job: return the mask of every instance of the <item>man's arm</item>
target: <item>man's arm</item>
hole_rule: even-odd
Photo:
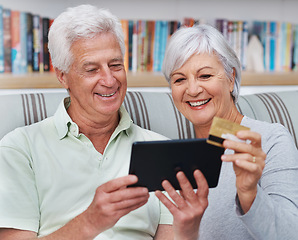
[[[68,239],[77,240],[92,240],[100,233],[114,226],[121,217],[142,206],[148,201],[149,196],[148,189],[139,187],[133,188],[127,188],[128,185],[134,184],[138,181],[136,176],[130,175],[115,179],[114,179],[104,184],[97,188],[94,198],[88,209],[76,217],[64,226],[51,234],[39,239],[48,240],[64,240]],[[0,240],[26,240],[37,239],[37,234],[31,231],[26,231],[14,229],[2,228],[0,231]]]
[[[26,240],[37,239],[37,235],[35,232],[29,231],[20,230],[8,228],[1,228],[0,231],[0,239],[7,240]]]
[[[156,234],[154,238],[154,240],[173,240],[174,238],[172,225],[164,224],[160,224],[158,227]]]

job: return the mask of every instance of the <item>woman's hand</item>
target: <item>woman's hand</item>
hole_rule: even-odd
[[[236,185],[238,197],[243,211],[245,213],[249,210],[256,196],[257,192],[257,186],[258,182],[262,175],[263,170],[265,166],[266,155],[263,151],[261,147],[261,135],[255,132],[248,130],[243,131],[239,131],[236,136],[245,141],[249,139],[250,143],[244,142],[239,142],[228,140],[223,141],[223,147],[236,151],[234,154],[227,154],[222,156],[222,160],[228,162],[233,162],[233,165],[236,176]]]
[[[173,227],[174,235],[174,239],[184,240],[197,239],[198,237],[199,228],[201,219],[208,205],[208,198],[209,188],[206,180],[203,174],[199,170],[195,170],[194,175],[198,188],[196,192],[193,189],[190,183],[182,171],[177,173],[177,178],[180,185],[181,189],[178,193],[167,180],[163,181],[162,185],[165,190],[169,195],[173,201],[169,200],[161,191],[156,191],[155,194],[160,200],[169,210],[172,214],[174,218]]]

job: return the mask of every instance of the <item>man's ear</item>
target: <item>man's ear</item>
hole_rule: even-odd
[[[59,81],[65,89],[68,89],[69,88],[67,78],[65,74],[65,73],[60,70],[59,71],[56,67],[55,70],[56,76]]]

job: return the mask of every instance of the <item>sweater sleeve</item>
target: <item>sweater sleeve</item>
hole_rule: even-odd
[[[297,239],[298,217],[298,151],[289,132],[282,126],[278,124],[271,124],[261,130],[263,151],[267,153],[266,164],[262,176],[258,184],[258,188],[257,195],[251,208],[246,214],[243,214],[238,200],[236,197],[236,211],[238,216],[245,225],[252,236],[256,239]]]

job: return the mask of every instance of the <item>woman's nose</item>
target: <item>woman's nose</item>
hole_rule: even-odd
[[[200,82],[195,79],[190,79],[192,80],[188,80],[187,89],[186,88],[186,93],[191,96],[196,96],[203,91],[203,89],[200,83]]]

